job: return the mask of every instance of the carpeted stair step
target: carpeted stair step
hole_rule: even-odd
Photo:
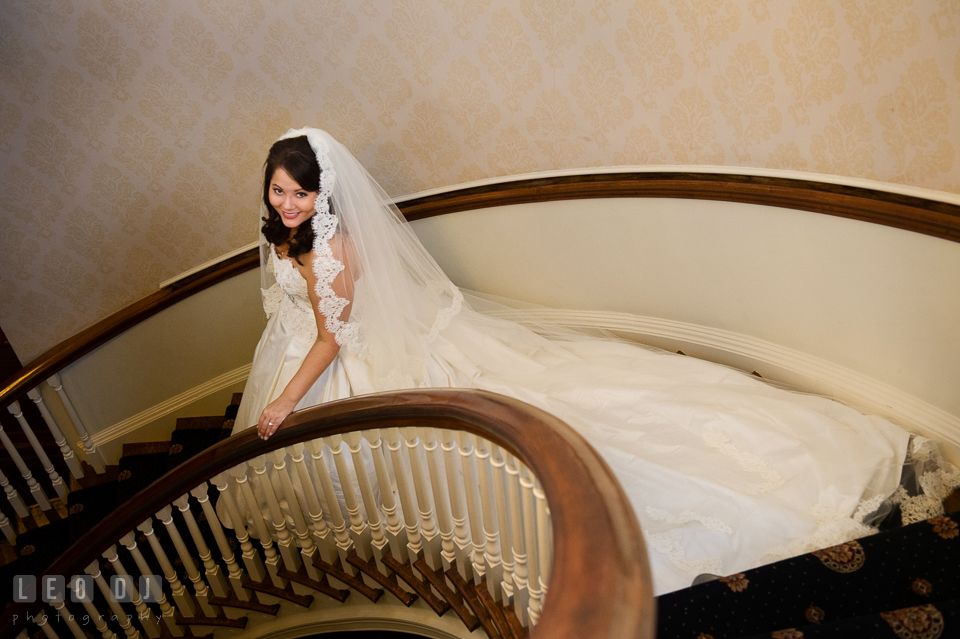
[[[118,504],[124,503],[165,473],[167,469],[167,458],[169,454],[170,442],[149,442],[136,444],[124,444],[123,453],[118,465]]]
[[[47,567],[70,546],[70,523],[68,518],[25,532],[17,537],[17,547],[18,559],[16,563],[21,572],[15,574],[34,575],[42,575]]]
[[[69,494],[68,509],[69,534],[71,543],[78,539],[100,521],[110,516],[118,506],[118,482],[113,482],[73,491]]]

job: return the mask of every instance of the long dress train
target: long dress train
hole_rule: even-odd
[[[902,465],[911,436],[897,426],[825,398],[788,392],[726,367],[616,340],[559,335],[547,338],[519,324],[482,314],[464,305],[460,312],[448,318],[426,350],[423,386],[477,388],[512,396],[549,411],[575,428],[600,452],[620,481],[640,521],[648,547],[656,594],[687,587],[698,573],[729,574],[871,533],[863,520],[897,489]],[[263,294],[269,321],[258,346],[233,432],[254,426],[263,407],[282,392],[316,338],[316,325],[303,278],[291,264],[271,253],[269,265],[278,282]],[[298,405],[298,409],[337,399],[381,390],[366,360],[343,349]]]

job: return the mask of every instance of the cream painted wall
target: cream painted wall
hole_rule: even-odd
[[[0,324],[24,362],[122,307],[156,290],[158,283],[255,240],[258,169],[270,142],[289,127],[310,124],[327,128],[347,144],[393,196],[483,178],[537,171],[601,166],[678,164],[787,169],[864,178],[960,193],[960,4],[955,0],[644,0],[355,0],[5,0],[0,17],[0,215]]]
[[[167,440],[178,417],[222,415],[233,392],[241,392],[257,342],[266,323],[260,300],[258,271],[254,270],[233,278],[199,293],[139,324],[62,371],[63,385],[95,443],[102,446],[110,463],[117,463],[122,443]],[[171,405],[168,400],[180,396],[182,400]]]
[[[459,286],[554,307],[628,313],[731,331],[816,356],[906,392],[960,418],[960,244],[882,226],[806,212],[724,202],[653,199],[607,199],[526,204],[458,213],[414,222],[415,231],[448,274]]]

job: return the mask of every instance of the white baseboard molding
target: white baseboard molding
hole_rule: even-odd
[[[232,370],[156,405],[98,432],[91,435],[91,439],[95,445],[100,446],[115,441],[122,441],[132,433],[149,424],[186,406],[222,390],[244,381],[249,374],[252,365],[248,364]]]
[[[830,397],[868,413],[882,416],[911,432],[939,442],[948,458],[960,466],[960,417],[882,382],[829,361],[755,337],[711,327],[671,320],[614,312],[545,309],[523,309],[522,314],[545,324],[577,328],[605,329],[642,343],[731,366],[747,372],[757,372],[765,379],[789,385],[797,390]],[[514,311],[502,311],[497,316],[516,320]]]

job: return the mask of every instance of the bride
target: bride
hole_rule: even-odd
[[[346,148],[324,131],[309,128],[289,131],[272,146],[265,164],[262,208],[261,271],[264,306],[269,320],[256,351],[233,432],[255,426],[261,438],[270,438],[292,411],[332,400],[371,392],[417,387],[479,388],[515,397],[553,413],[575,428],[598,450],[619,479],[644,529],[657,595],[688,586],[698,573],[729,574],[871,533],[868,518],[897,488],[911,438],[902,428],[825,398],[788,392],[726,367],[613,339],[495,318],[496,303],[460,291],[431,258],[385,193]]]

